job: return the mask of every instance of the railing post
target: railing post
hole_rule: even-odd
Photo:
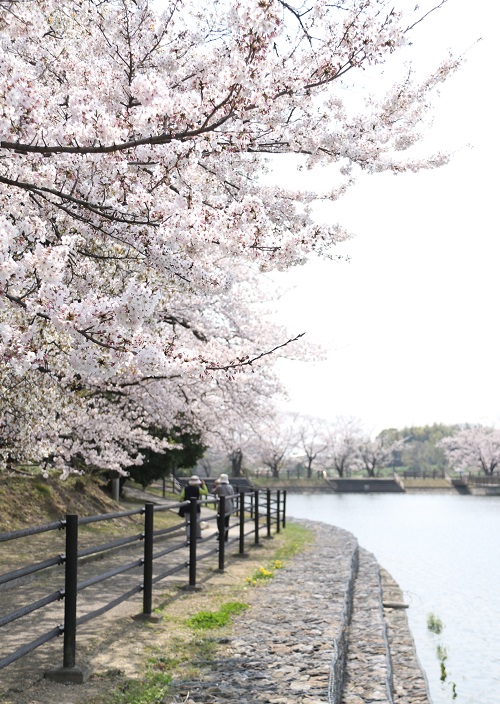
[[[253,520],[254,516],[254,495],[252,492],[250,495],[250,516]]]
[[[282,518],[282,527],[286,529],[286,502],[287,492],[285,489],[283,492],[283,497]]]
[[[271,538],[271,489],[268,488],[266,492],[266,500],[267,514],[266,518],[267,528],[267,538]]]
[[[189,509],[190,513],[189,540],[189,587],[193,589],[196,585],[196,559],[197,537],[197,512],[198,504],[197,499],[193,497],[190,500],[190,505]]]
[[[64,630],[63,668],[74,668],[76,660],[76,620],[77,598],[77,574],[78,564],[77,560],[78,550],[78,515],[70,514],[66,516],[66,551],[65,576]]]
[[[280,490],[277,490],[277,528],[276,526],[277,533],[280,533],[281,526],[280,525],[280,499],[281,497]]]
[[[76,641],[78,573],[78,514],[67,514],[65,522],[66,526],[65,582],[64,596],[65,600],[64,607],[63,667],[45,672],[45,678],[59,683],[68,684],[84,683],[90,675],[90,668],[86,666],[82,667],[76,667]]]
[[[244,540],[245,530],[244,532],[245,524],[245,492],[242,490],[240,490],[239,497],[239,555],[244,555]]]
[[[154,521],[154,504],[148,501],[145,505],[144,534],[144,554],[143,577],[143,615],[147,616],[151,616],[152,611],[153,565],[153,543]]]
[[[224,572],[225,556],[225,495],[219,496],[218,517],[218,522],[219,534],[218,538],[219,542],[219,561],[218,568],[220,572]]]
[[[259,491],[255,489],[254,494],[254,520],[255,540],[254,538],[255,545],[259,545],[259,521],[260,517],[259,513]]]

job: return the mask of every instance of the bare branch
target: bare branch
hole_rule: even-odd
[[[294,342],[303,337],[307,333],[302,333],[293,338],[288,340],[272,349],[250,358],[248,357],[239,359],[227,365],[219,366],[207,366],[207,370],[212,371],[218,371],[222,370],[227,371],[246,366],[252,366],[253,363],[264,357],[272,354],[279,349],[284,347]]]

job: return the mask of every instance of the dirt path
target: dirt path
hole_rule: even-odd
[[[219,573],[213,561],[199,568],[198,576],[199,592],[184,591],[188,574],[182,573],[166,579],[155,592],[154,606],[163,608],[164,618],[158,623],[149,623],[132,618],[142,610],[141,596],[136,596],[104,615],[82,626],[78,632],[77,664],[91,664],[93,674],[86,684],[66,686],[44,680],[44,671],[62,665],[62,637],[45,645],[0,672],[0,700],[5,704],[101,704],[109,701],[110,693],[122,682],[143,676],[147,653],[159,648],[176,653],[177,640],[185,637],[184,619],[202,609],[208,609],[235,590],[246,589],[251,597],[252,590],[244,586],[246,577],[268,560],[278,544],[274,541],[263,541],[261,546],[250,551],[249,557],[244,560],[238,559],[235,548],[228,551],[228,562],[224,573]],[[95,606],[105,601],[109,596],[104,589],[93,592],[90,602]],[[37,619],[32,617],[33,625],[45,629],[45,617]],[[123,576],[124,580],[132,581],[133,577]],[[6,598],[0,592],[0,602]]]
[[[0,700],[6,704],[40,704],[90,702],[114,685],[116,677],[139,677],[144,657],[144,650],[155,643],[154,627],[132,618],[142,613],[142,593],[137,595],[77,629],[77,665],[91,663],[95,673],[87,684],[70,687],[50,683],[43,678],[46,671],[62,665],[63,638],[58,638],[42,646],[0,671]],[[167,546],[178,546],[180,550],[154,560],[154,574],[159,574],[175,565],[180,567],[179,572],[161,581],[154,589],[154,606],[170,604],[174,618],[178,602],[188,599],[192,609],[201,598],[197,593],[187,594],[181,590],[188,584],[188,551],[183,521],[178,519],[179,529],[162,540],[161,548],[155,544],[155,552]],[[0,646],[0,659],[63,622],[63,602],[59,601],[4,626]],[[31,577],[13,588],[0,590],[0,616],[64,587],[64,567],[57,566]],[[16,551],[15,542],[0,544],[0,572],[11,571],[13,562],[17,567],[65,552],[63,531],[32,537]],[[142,581],[142,565],[83,590],[78,595],[78,617],[101,608]],[[142,557],[143,542],[128,548],[108,551],[95,559],[82,560],[78,576],[79,583],[118,567],[133,563]],[[197,583],[204,588],[209,581],[240,580],[252,570],[253,560],[234,560],[237,549],[237,542],[228,553],[228,559],[237,563],[227,569],[227,577],[218,573],[218,557],[216,553],[197,565]],[[203,536],[211,539],[198,545],[200,554],[216,549],[214,510],[202,507]],[[174,502],[132,489],[128,497],[140,501],[151,500],[156,504],[170,505]],[[82,536],[81,547],[107,542],[106,536],[93,532]],[[135,517],[127,524],[126,535],[142,533],[143,517]],[[264,550],[260,549],[255,556],[260,565]],[[231,537],[236,537],[239,529],[233,529]]]

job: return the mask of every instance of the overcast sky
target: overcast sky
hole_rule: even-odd
[[[499,155],[499,60],[496,35],[500,13],[497,0],[452,0],[421,28],[418,40],[428,36],[427,44],[420,47],[421,62],[428,62],[451,46],[458,53],[467,50],[467,63],[442,91],[435,109],[435,121],[426,141],[430,151],[441,146],[455,152],[451,163],[440,170],[397,176],[386,174],[365,178],[335,205],[317,211],[321,219],[341,222],[357,236],[337,249],[350,257],[349,263],[322,262],[309,264],[280,277],[280,283],[291,289],[280,304],[279,315],[293,333],[306,331],[310,340],[324,344],[327,360],[315,363],[284,362],[279,368],[290,393],[290,410],[321,417],[354,416],[370,431],[413,424],[468,422],[500,425],[499,229],[497,212]]]

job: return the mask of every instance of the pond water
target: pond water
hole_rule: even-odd
[[[500,704],[500,497],[478,497],[454,495],[392,494],[295,495],[287,494],[287,516],[322,521],[351,531],[357,538],[360,545],[374,554],[380,565],[387,569],[398,582],[410,607],[407,612],[419,659],[428,681],[433,704]],[[427,629],[428,614],[432,614],[442,621],[444,628],[438,636]],[[438,645],[446,649],[446,681],[440,682],[441,671],[437,652]]]

